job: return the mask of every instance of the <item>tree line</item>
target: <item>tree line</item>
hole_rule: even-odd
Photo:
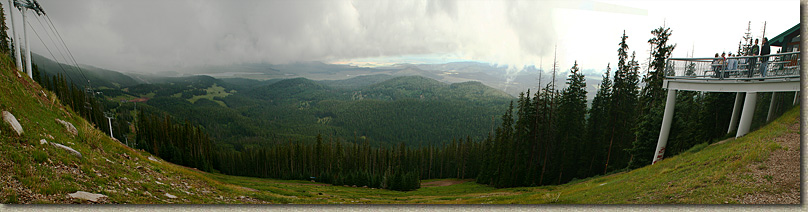
[[[175,123],[170,115],[165,114],[161,116],[153,113],[146,113],[141,110],[138,114],[136,141],[136,147],[145,150],[166,160],[176,164],[197,168],[204,171],[212,171],[212,155],[214,148],[207,134],[198,126],[192,124],[187,120],[183,123]]]
[[[307,143],[290,141],[265,147],[255,148],[249,148],[242,151],[216,151],[215,156],[215,167],[224,174],[296,180],[309,180],[337,185],[362,186],[406,191],[420,188],[420,175],[416,151],[402,143],[397,147],[371,147],[367,140],[360,142],[356,137],[353,143],[331,138],[326,141],[319,134],[314,143]]]

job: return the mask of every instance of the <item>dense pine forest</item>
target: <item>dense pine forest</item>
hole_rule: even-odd
[[[578,179],[638,168],[651,163],[664,108],[662,84],[665,62],[676,46],[666,43],[672,32],[666,27],[651,31],[652,59],[644,76],[634,53],[630,55],[626,35],[621,36],[617,51],[618,61],[614,71],[608,65],[591,105],[587,101],[586,82],[577,62],[570,69],[563,90],[553,83],[547,83],[543,88],[522,93],[514,102],[507,96],[474,82],[446,85],[424,77],[385,78],[381,81],[347,89],[336,89],[320,83],[301,78],[223,88],[213,78],[203,77],[168,80],[161,84],[145,84],[95,90],[76,85],[70,75],[41,73],[35,68],[35,79],[44,87],[55,92],[60,100],[100,129],[109,133],[105,111],[115,117],[112,127],[114,136],[131,147],[142,149],[173,163],[223,174],[284,179],[309,180],[337,185],[360,186],[406,191],[419,188],[421,179],[449,178],[470,179],[496,187],[512,187],[562,184]],[[676,112],[666,156],[670,157],[699,144],[712,142],[725,137],[735,93],[711,93],[680,91],[677,95]],[[113,98],[127,95],[153,96],[147,103],[128,102]],[[765,104],[758,104],[753,129],[765,123]],[[493,120],[490,111],[501,113],[500,118]],[[783,102],[790,102],[789,95],[779,95]],[[208,98],[196,97],[211,94],[212,90],[219,93]],[[760,101],[769,101],[770,95],[763,94]]]
[[[318,134],[347,138],[357,136],[372,139],[371,146],[378,147],[380,143],[394,145],[403,142],[410,146],[447,142],[452,138],[470,136],[476,139],[483,139],[492,126],[491,118],[499,115],[513,97],[477,82],[447,84],[423,77],[411,76],[388,79],[354,89],[332,87],[320,82],[302,78],[285,79],[267,84],[240,87],[223,80],[200,76],[186,78],[166,83],[137,85],[123,88],[124,92],[103,91],[113,96],[151,96],[145,104],[167,112],[181,119],[186,119],[204,126],[214,139],[236,150],[263,145],[274,141],[291,139],[313,141]],[[198,98],[207,94],[211,98]]]

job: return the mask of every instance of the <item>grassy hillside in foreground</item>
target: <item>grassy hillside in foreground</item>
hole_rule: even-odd
[[[25,75],[18,75],[9,57],[0,55],[0,110],[11,112],[21,124],[25,132],[21,137],[13,132],[8,124],[0,121],[0,170],[5,170],[0,173],[0,203],[87,203],[86,200],[71,199],[67,194],[79,191],[101,194],[108,196],[102,203],[253,203],[262,201],[250,198],[239,198],[244,188],[211,180],[190,169],[171,164],[142,151],[131,149],[107,136],[93,127],[69,108],[62,105],[52,92],[45,91]],[[78,135],[70,134],[64,126],[58,123],[55,119],[60,119],[72,123],[78,130]],[[51,143],[58,143],[69,147],[81,153],[82,157],[75,156],[62,149],[54,147]],[[41,144],[42,138],[49,143]]]
[[[712,145],[699,145],[687,152],[664,160],[655,165],[627,172],[585,179],[562,185],[552,186],[499,189],[459,180],[424,180],[422,184],[453,181],[459,184],[431,187],[425,186],[415,191],[407,192],[336,186],[307,182],[240,177],[206,173],[171,164],[158,159],[150,159],[148,153],[128,148],[95,129],[68,108],[61,105],[51,92],[44,91],[29,79],[15,75],[10,58],[0,55],[0,109],[12,112],[23,126],[25,132],[21,137],[11,133],[8,124],[0,123],[0,170],[0,203],[89,203],[67,197],[68,192],[83,191],[107,195],[109,199],[102,199],[101,203],[376,203],[496,204],[534,203],[607,204],[682,203],[708,204],[739,203],[738,199],[748,194],[764,191],[774,193],[783,191],[772,184],[758,183],[750,173],[749,166],[760,168],[759,162],[766,161],[771,152],[783,149],[775,140],[789,135],[798,134],[799,110],[794,108],[770,124],[739,139]],[[39,144],[40,139],[65,145],[78,151],[84,156],[80,158],[47,144]],[[70,135],[64,127],[56,122],[56,118],[73,123],[79,131],[77,136]]]

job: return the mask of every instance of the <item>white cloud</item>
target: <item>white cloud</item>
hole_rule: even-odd
[[[743,32],[747,21],[753,21],[753,30],[759,30],[758,23],[768,19],[771,31],[784,30],[799,21],[797,1],[784,1],[783,4],[795,4],[793,13],[774,3],[753,2],[705,1],[686,3],[658,1],[626,1],[607,4],[589,1],[423,1],[370,0],[276,1],[219,1],[207,0],[171,1],[41,0],[41,4],[58,28],[78,62],[123,71],[158,71],[197,66],[248,63],[283,63],[299,61],[312,61],[360,63],[365,59],[382,64],[385,57],[397,58],[415,55],[435,55],[453,60],[475,60],[510,66],[513,73],[524,66],[543,64],[546,69],[552,64],[553,46],[558,43],[560,70],[568,69],[576,59],[584,69],[603,70],[608,62],[615,63],[617,44],[624,28],[628,31],[629,45],[641,61],[646,57],[651,30],[661,25],[664,19],[673,30],[672,42],[680,44],[673,56],[682,56],[695,43],[697,55],[732,49]],[[31,36],[34,51],[47,56],[41,43]],[[36,27],[42,30],[36,21],[29,21]],[[711,20],[721,20],[715,25]]]

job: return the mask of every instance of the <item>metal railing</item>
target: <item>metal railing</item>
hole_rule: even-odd
[[[799,77],[800,73],[800,56],[799,52],[787,52],[789,53],[772,54],[764,56],[746,56],[725,58],[670,58],[666,64],[665,74],[666,78],[687,79],[723,80],[724,79],[756,79],[779,78],[788,78]]]

